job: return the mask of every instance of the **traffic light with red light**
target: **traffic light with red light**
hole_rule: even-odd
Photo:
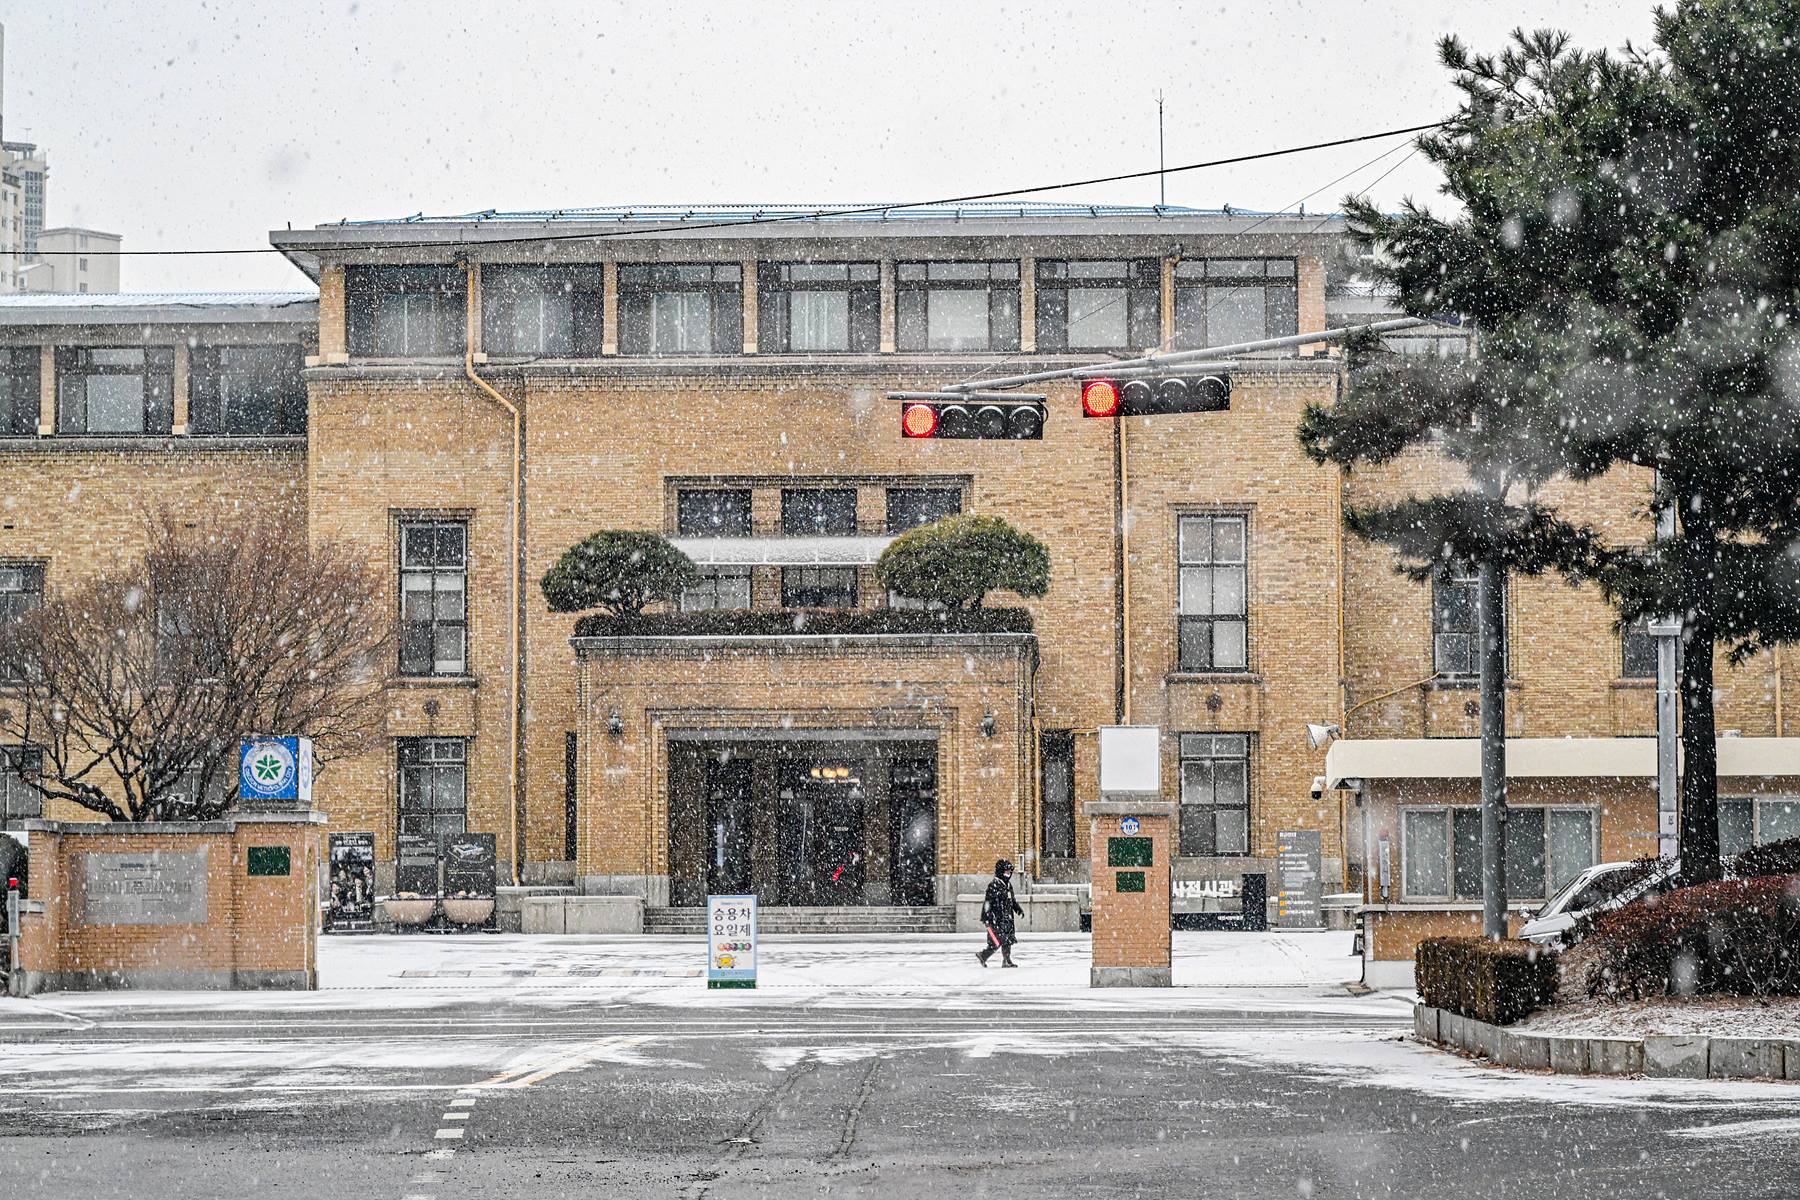
[[[1082,410],[1085,417],[1142,416],[1226,411],[1230,406],[1231,385],[1228,375],[1140,377],[1121,382],[1100,378],[1084,380],[1082,390]]]
[[[908,401],[903,404],[901,414],[902,435],[908,438],[1019,440],[1038,440],[1042,438],[1046,412],[1043,404],[1034,402],[989,403]]]

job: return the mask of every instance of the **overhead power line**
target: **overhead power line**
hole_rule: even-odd
[[[383,248],[442,248],[460,245],[481,246],[599,240],[618,237],[640,237],[809,221],[830,218],[880,214],[907,208],[941,206],[1000,199],[1135,180],[1275,158],[1438,129],[1443,122],[1432,123],[1168,167],[922,201],[819,210],[699,223],[685,223],[644,228],[489,238],[468,238],[459,242],[429,241],[382,242]],[[215,249],[154,249],[144,250],[38,251],[39,255],[80,255],[96,257],[170,257],[279,254],[276,247],[242,247]]]

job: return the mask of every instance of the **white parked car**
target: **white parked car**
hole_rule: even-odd
[[[1583,917],[1620,907],[1652,890],[1668,886],[1680,868],[1678,862],[1625,861],[1598,864],[1584,870],[1551,896],[1521,929],[1520,938],[1542,945],[1558,945],[1567,932]]]

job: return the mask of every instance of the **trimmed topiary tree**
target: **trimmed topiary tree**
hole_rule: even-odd
[[[552,612],[579,612],[600,608],[617,617],[637,617],[651,601],[677,602],[683,589],[699,581],[699,572],[692,560],[664,537],[654,532],[602,530],[588,536],[567,550],[539,583]]]
[[[978,608],[989,591],[1006,590],[1031,599],[1047,594],[1051,562],[1045,544],[997,517],[958,514],[912,530],[898,537],[882,554],[875,567],[881,584],[910,599],[940,603],[950,609]]]

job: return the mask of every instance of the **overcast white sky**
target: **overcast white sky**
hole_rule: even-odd
[[[1155,91],[1164,90],[1169,165],[1425,123],[1453,104],[1434,40],[1453,31],[1480,48],[1498,48],[1513,25],[1560,27],[1588,46],[1650,40],[1649,0],[1241,0],[1207,3],[728,3],[580,4],[262,0],[162,3],[155,0],[0,0],[5,33],[5,137],[45,146],[51,162],[48,221],[122,232],[127,249],[266,245],[267,230],[353,217],[635,203],[807,203],[920,200],[1153,168],[1156,164]],[[1170,177],[1169,203],[1278,209],[1376,157],[1387,144],[1368,144]],[[305,286],[305,279],[278,256],[123,260],[125,290]],[[1435,190],[1430,172],[1416,156],[1372,189],[1384,203]],[[1329,209],[1405,155],[1404,148],[1312,197],[1307,210]],[[1041,198],[1155,202],[1154,179]]]

